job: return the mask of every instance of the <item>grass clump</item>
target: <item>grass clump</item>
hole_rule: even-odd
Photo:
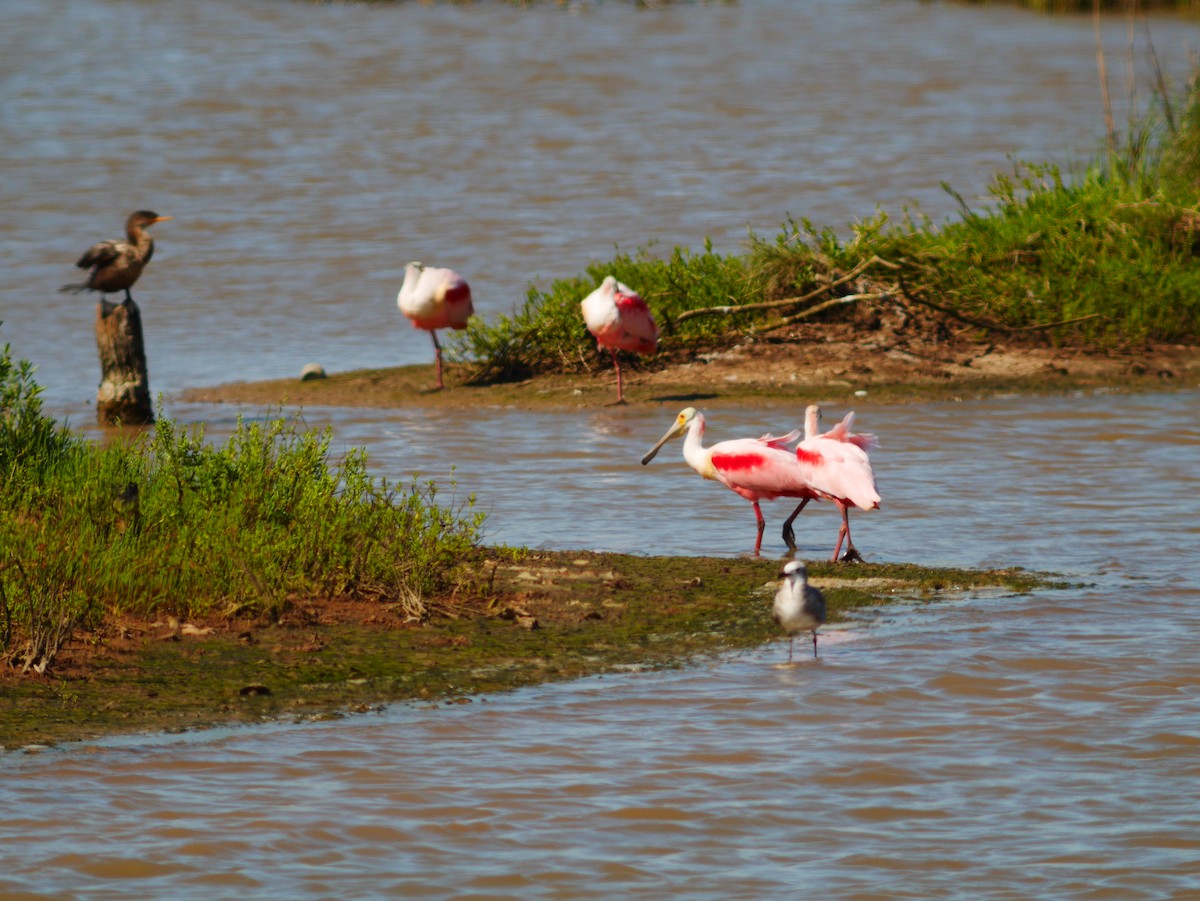
[[[587,266],[585,276],[555,282],[548,292],[531,287],[521,310],[490,325],[475,320],[453,348],[457,359],[475,363],[475,381],[500,381],[549,372],[575,372],[603,368],[608,364],[584,329],[578,302],[610,273],[644,296],[662,329],[659,353],[651,365],[663,365],[752,336],[785,335],[797,326],[853,321],[862,331],[919,321],[935,335],[949,329],[980,341],[1041,342],[1108,350],[1151,343],[1195,343],[1200,336],[1200,95],[1195,81],[1185,94],[1182,115],[1177,115],[1160,81],[1158,106],[1129,124],[1122,144],[1110,124],[1104,155],[1069,179],[1054,165],[1014,161],[1011,172],[995,174],[977,211],[947,185],[943,187],[960,202],[960,217],[938,226],[914,209],[895,222],[884,210],[850,226],[850,238],[804,219],[786,221],[772,240],[752,235],[745,255],[720,255],[707,243],[700,254],[676,246],[667,259],[653,259],[648,249]]]
[[[104,447],[95,446],[44,417],[29,365],[12,363],[7,346],[0,358],[0,645],[8,664],[44,672],[76,626],[93,625],[105,612],[194,617],[237,614],[275,617],[290,603],[314,598],[367,597],[403,604],[420,617],[424,599],[455,584],[458,565],[477,547],[483,514],[473,511],[473,498],[445,506],[433,482],[396,485],[368,474],[366,452],[353,448],[335,463],[330,456],[330,431],[314,432],[282,418],[239,423],[222,447],[206,442],[201,428],[184,428],[161,416],[152,432]]]

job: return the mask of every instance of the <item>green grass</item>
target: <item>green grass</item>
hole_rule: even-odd
[[[772,239],[752,235],[746,254],[718,255],[708,243],[699,254],[677,246],[665,259],[652,257],[652,247],[588,265],[583,276],[557,281],[547,291],[531,287],[522,308],[489,324],[478,319],[450,345],[454,359],[473,364],[475,381],[505,381],[540,373],[596,370],[610,365],[584,328],[578,303],[610,272],[645,297],[662,330],[659,353],[649,364],[627,354],[631,365],[664,365],[708,348],[725,346],[751,333],[776,332],[801,322],[821,324],[849,317],[872,305],[882,315],[937,315],[983,340],[1038,341],[1103,349],[1150,343],[1195,343],[1200,332],[1200,97],[1193,83],[1180,105],[1161,97],[1152,111],[1128,124],[1124,135],[1112,134],[1105,156],[1068,178],[1056,166],[1013,161],[1011,172],[995,174],[981,206],[975,210],[946,184],[960,206],[960,216],[939,226],[916,210],[905,210],[898,221],[882,210],[849,226],[849,237],[804,219],[786,221]]]
[[[0,651],[21,668],[44,670],[73,629],[111,613],[170,614],[183,618],[239,612],[257,616],[278,614],[290,601],[346,595],[371,596],[407,605],[418,618],[424,611],[424,599],[447,590],[458,577],[458,564],[477,547],[483,515],[473,510],[473,498],[446,505],[432,482],[395,485],[368,475],[366,452],[353,448],[336,462],[331,459],[329,431],[314,432],[281,417],[262,422],[240,421],[225,445],[206,442],[201,428],[184,429],[162,416],[152,431],[102,447],[89,443],[42,416],[39,392],[28,363],[13,363],[6,346],[0,360]]]

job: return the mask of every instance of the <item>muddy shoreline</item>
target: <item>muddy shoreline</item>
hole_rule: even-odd
[[[1180,345],[1135,348],[1105,352],[1031,344],[980,343],[964,339],[888,341],[858,334],[852,326],[826,327],[820,331],[775,340],[750,338],[729,349],[647,362],[632,360],[626,365],[626,395],[628,402],[670,405],[736,402],[746,405],[824,401],[861,404],[964,400],[1004,394],[1061,394],[1089,390],[1148,391],[1186,389],[1200,383],[1200,348]],[[290,407],[453,408],[507,407],[568,410],[606,405],[613,401],[615,383],[611,367],[600,360],[592,372],[542,375],[516,382],[472,385],[470,365],[448,365],[444,392],[433,389],[433,365],[342,371],[330,366],[327,378],[302,381],[299,375],[261,382],[238,382],[186,390],[180,396],[185,401]]]

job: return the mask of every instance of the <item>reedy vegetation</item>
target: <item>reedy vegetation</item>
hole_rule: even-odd
[[[1111,129],[1104,156],[1069,178],[1057,166],[1013,161],[1011,172],[994,175],[981,208],[974,209],[948,185],[942,186],[959,201],[961,216],[938,227],[917,210],[905,210],[897,222],[884,210],[850,226],[848,238],[804,219],[786,221],[772,240],[752,235],[745,255],[715,254],[709,241],[699,254],[677,246],[666,259],[653,259],[650,247],[589,265],[585,276],[557,281],[546,291],[530,286],[523,307],[489,325],[477,320],[449,348],[457,360],[473,363],[476,381],[515,379],[538,373],[606,368],[607,362],[583,327],[578,304],[609,272],[641,292],[664,332],[655,366],[744,336],[783,329],[797,321],[827,322],[846,315],[852,304],[931,309],[975,330],[978,339],[1037,340],[1107,349],[1151,343],[1194,343],[1200,332],[1200,96],[1195,81],[1188,89],[1178,116],[1163,87],[1151,112],[1130,121],[1122,141]]]
[[[330,431],[316,432],[280,417],[261,422],[241,421],[224,446],[206,442],[201,428],[184,428],[161,416],[153,431],[100,448],[44,417],[31,365],[12,361],[7,345],[0,357],[0,646],[9,664],[43,672],[76,626],[95,624],[104,613],[168,614],[183,618],[213,614],[278,615],[290,601],[364,595],[399,604],[418,618],[426,613],[425,599],[450,588],[460,565],[477,545],[484,514],[473,511],[473,498],[448,506],[438,502],[438,489],[432,482],[395,485],[368,475],[366,452],[352,448],[336,464],[330,460]]]

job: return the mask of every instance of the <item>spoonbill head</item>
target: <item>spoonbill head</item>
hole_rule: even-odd
[[[406,265],[405,277],[397,297],[397,304],[402,314],[408,318],[414,328],[423,329],[430,333],[434,345],[437,387],[443,389],[442,358],[436,330],[448,328],[464,330],[474,312],[469,284],[452,269],[427,267],[417,261]]]
[[[817,630],[826,620],[826,606],[824,597],[821,591],[808,584],[806,565],[800,561],[793,560],[786,563],[780,573],[781,581],[775,596],[773,606],[773,619],[789,636],[789,662],[792,662],[794,639],[797,633],[811,631],[814,657],[817,655]]]
[[[600,348],[609,350],[617,376],[617,404],[624,403],[621,370],[617,354],[618,350],[632,351],[647,356],[653,354],[657,348],[658,329],[646,303],[638,293],[609,274],[599,286],[581,302],[583,317],[589,332],[595,337]]]

